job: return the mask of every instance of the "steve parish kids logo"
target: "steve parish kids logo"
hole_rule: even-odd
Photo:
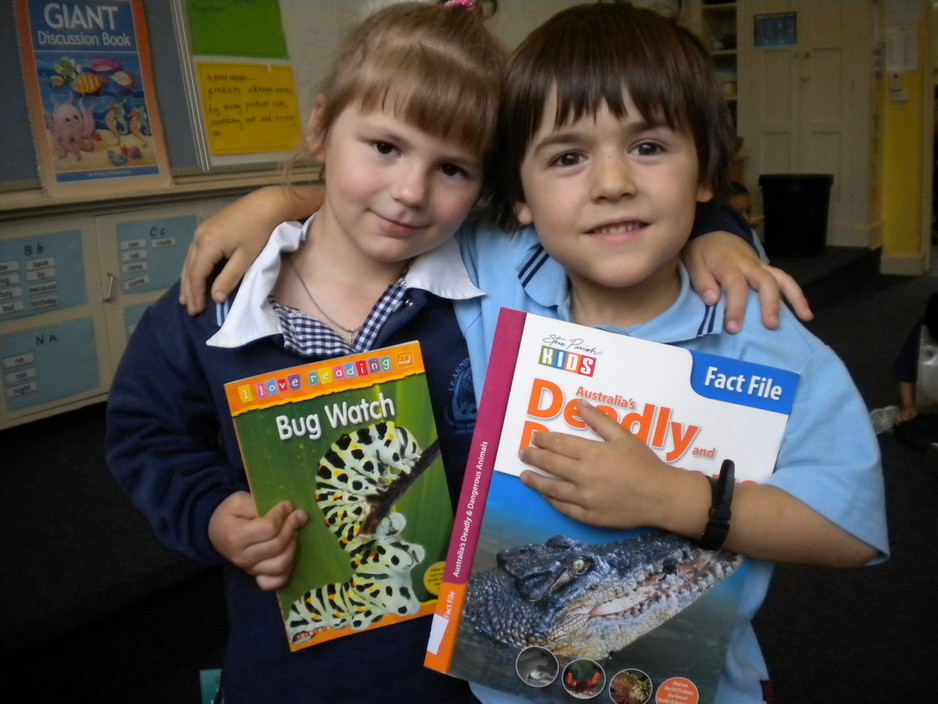
[[[594,347],[585,345],[583,340],[574,338],[570,339],[554,334],[545,337],[539,352],[538,363],[544,366],[585,376],[593,376],[597,362],[597,357],[602,354]]]

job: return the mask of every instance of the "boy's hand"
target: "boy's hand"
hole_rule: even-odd
[[[307,513],[293,509],[291,504],[285,501],[275,505],[264,517],[258,517],[253,499],[248,492],[240,491],[231,495],[218,506],[210,519],[209,528],[209,537],[216,550],[231,563],[255,577],[259,587],[265,590],[274,590],[286,583],[292,570],[297,543],[297,532],[308,520]]]
[[[762,321],[766,328],[775,329],[779,324],[779,308],[782,297],[787,300],[798,318],[804,321],[813,320],[813,314],[801,288],[790,275],[761,261],[752,247],[739,237],[728,232],[713,232],[694,239],[684,249],[684,262],[690,275],[692,286],[706,303],[713,305],[719,300],[721,287],[726,295],[726,306],[724,329],[734,334],[742,328],[749,287],[758,292],[762,309]]]
[[[597,527],[624,528],[654,526],[680,532],[680,526],[673,524],[667,515],[682,485],[688,489],[692,504],[685,505],[693,520],[687,531],[695,535],[704,522],[710,498],[709,484],[701,476],[663,463],[644,443],[589,403],[581,400],[578,405],[579,414],[604,440],[597,441],[557,432],[535,434],[532,447],[521,450],[521,460],[554,475],[550,478],[531,471],[523,472],[521,478],[526,485],[539,492],[557,510],[574,519]]]
[[[321,186],[296,186],[290,187],[270,186],[251,192],[204,221],[198,226],[184,262],[181,278],[180,304],[185,305],[190,316],[200,313],[205,309],[207,282],[214,269],[222,260],[227,259],[225,265],[212,284],[211,295],[214,302],[223,302],[236,287],[249,267],[264,248],[274,228],[283,221],[304,218],[319,209],[324,198]]]
[[[190,315],[196,315],[206,308],[206,292],[210,276],[220,261],[228,260],[212,284],[211,298],[217,302],[224,301],[242,278],[247,269],[264,247],[274,227],[282,221],[278,213],[273,215],[254,205],[259,192],[255,192],[238,200],[198,225],[184,262],[181,276],[180,301]]]

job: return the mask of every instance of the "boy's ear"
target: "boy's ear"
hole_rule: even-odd
[[[533,224],[533,215],[529,207],[526,202],[519,202],[514,205],[514,213],[516,218],[521,225],[528,226]]]
[[[315,97],[314,106],[307,124],[307,135],[306,139],[308,148],[311,156],[314,160],[320,163],[325,163],[325,129],[323,129],[323,122],[325,109],[328,102],[328,98],[324,93],[320,93]]]

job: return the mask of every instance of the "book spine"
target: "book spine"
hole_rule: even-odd
[[[432,625],[425,666],[444,673],[448,672],[484,513],[484,509],[493,472],[508,399],[526,314],[514,310],[502,309],[494,336],[481,404],[459,499],[454,512],[454,523],[443,580]]]

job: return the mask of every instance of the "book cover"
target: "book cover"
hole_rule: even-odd
[[[618,703],[654,701],[665,704],[713,702],[747,566],[737,554],[702,550],[685,538],[650,529],[623,531],[594,528],[565,517],[519,481],[525,466],[517,456],[534,431],[560,431],[598,439],[574,411],[577,398],[587,399],[641,439],[664,460],[685,469],[716,477],[725,458],[735,461],[737,482],[762,482],[772,473],[799,377],[792,372],[701,353],[511,310],[501,311],[472,444],[426,659],[430,668],[540,702],[565,702],[602,696]]]
[[[43,0],[16,0],[18,36],[29,110],[42,185],[50,195],[101,194],[166,186],[172,183],[153,82],[147,33],[142,0],[91,0],[81,3],[60,3]]]
[[[291,579],[277,594],[291,651],[432,613],[441,582],[453,514],[435,426],[419,343],[414,342],[309,364],[228,383],[225,388],[251,491],[260,515],[285,499],[309,513],[309,522],[299,531],[299,545]]]

